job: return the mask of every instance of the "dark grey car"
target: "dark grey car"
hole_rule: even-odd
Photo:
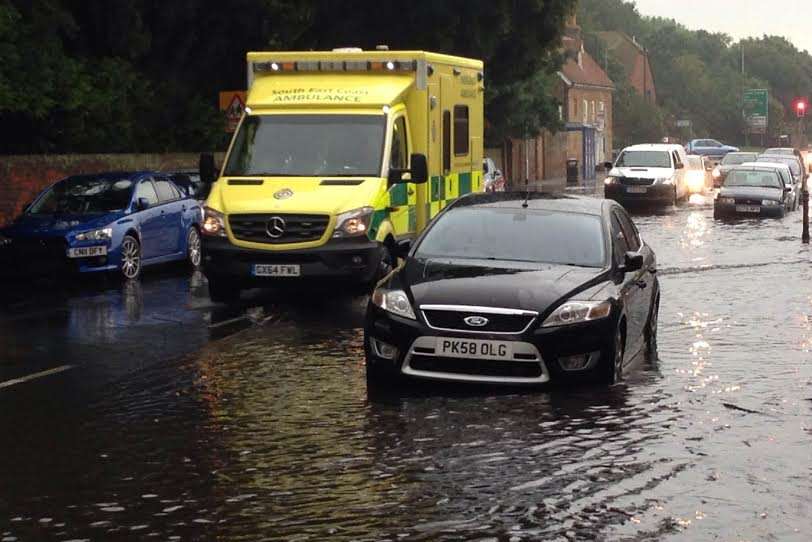
[[[727,176],[718,195],[714,201],[714,219],[741,217],[770,217],[781,218],[785,216],[789,203],[789,199],[792,195],[792,189],[786,185],[779,171],[775,167],[752,164],[733,168]]]

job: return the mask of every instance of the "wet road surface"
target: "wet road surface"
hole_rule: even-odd
[[[20,297],[0,314],[0,382],[61,364],[73,369],[0,389],[0,540],[663,540],[808,540],[812,524],[812,322],[812,252],[800,244],[800,212],[778,221],[713,222],[710,204],[700,196],[678,208],[634,216],[643,236],[659,255],[662,293],[658,361],[637,360],[622,384],[609,388],[564,386],[535,390],[429,385],[411,385],[396,397],[368,397],[364,376],[361,326],[365,300],[316,295],[281,298],[264,294],[231,311],[209,304],[202,280],[174,270],[148,275],[134,294],[115,285]]]

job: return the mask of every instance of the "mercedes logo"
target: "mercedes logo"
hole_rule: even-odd
[[[490,322],[487,318],[480,316],[471,316],[464,318],[464,322],[469,326],[474,327],[481,327],[485,326]]]
[[[278,200],[281,200],[290,198],[294,194],[292,190],[288,188],[284,188],[274,193],[273,197]]]
[[[268,221],[266,227],[266,232],[268,236],[274,239],[278,239],[284,235],[286,226],[285,220],[279,216],[272,216]]]

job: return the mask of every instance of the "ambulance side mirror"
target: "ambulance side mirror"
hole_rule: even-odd
[[[416,184],[422,184],[427,182],[428,178],[428,169],[426,156],[423,154],[416,153],[411,155],[410,159],[411,169],[402,169],[390,168],[388,176],[389,186],[406,182]],[[403,174],[409,174],[409,178],[404,179]]]

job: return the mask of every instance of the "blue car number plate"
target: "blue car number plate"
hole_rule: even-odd
[[[500,341],[438,337],[434,356],[445,357],[478,359],[513,360],[513,343],[506,341]]]

